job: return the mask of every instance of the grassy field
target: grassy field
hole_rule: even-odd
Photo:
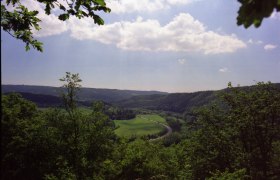
[[[136,118],[135,118],[131,120],[114,120],[116,126],[119,126],[119,128],[115,130],[116,134],[121,137],[130,137],[134,135],[135,135],[138,137],[145,135],[158,133],[164,129],[164,127],[154,122],[166,123],[165,119],[164,119],[158,115],[137,115]]]
[[[163,126],[156,123],[157,122],[161,123],[166,124],[166,123],[165,119],[158,115],[154,114],[150,114],[148,115],[137,115],[136,118],[129,120],[114,120],[115,125],[118,127],[115,131],[116,134],[120,137],[126,137],[128,138],[135,135],[136,137],[140,137],[144,135],[154,134],[158,133],[164,129],[164,127]],[[78,107],[79,111],[85,114],[89,114],[93,111],[89,108],[81,107]],[[42,111],[49,109],[47,108],[38,108]]]

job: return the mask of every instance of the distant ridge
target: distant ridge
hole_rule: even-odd
[[[162,94],[166,94],[168,93],[157,91],[148,91],[126,90],[108,89],[86,88],[81,88],[81,89],[78,94],[78,97],[79,101],[86,101],[101,100],[105,102],[114,102],[119,101],[136,96],[143,95]],[[24,85],[1,85],[2,93],[16,92],[27,93],[38,94],[56,96],[60,96],[61,90],[61,88],[57,87],[46,86]]]
[[[36,94],[23,92],[15,92],[19,94],[23,97],[23,98],[33,102],[39,107],[61,107],[63,104],[62,98],[56,96],[40,94]],[[7,92],[3,94],[9,94],[13,92],[11,92]]]
[[[180,113],[185,113],[189,114],[193,108],[202,106],[210,103],[215,100],[217,100],[217,96],[220,92],[227,91],[227,88],[225,89],[213,91],[202,91],[190,93],[167,93],[156,91],[139,91],[127,90],[105,89],[85,88],[81,88],[79,95],[78,104],[88,106],[95,100],[100,100],[113,105],[125,108],[138,108],[154,110],[165,111]],[[17,92],[21,93],[23,97],[34,102],[40,106],[58,106],[62,103],[59,97],[59,87],[41,86],[15,85],[2,85],[2,93]],[[255,86],[245,86],[243,87],[237,87],[245,90],[249,90]],[[275,86],[280,89],[280,83],[274,83]]]
[[[220,92],[224,92],[228,90],[226,87],[225,89],[213,91],[202,91],[190,93],[179,93],[161,94],[141,96],[137,96],[124,100],[120,101],[116,103],[115,104],[121,107],[128,108],[139,108],[155,110],[163,111],[167,111],[179,113],[191,113],[192,109],[196,107],[200,107],[208,104],[218,99],[218,95]],[[241,88],[245,90],[250,90],[250,88],[254,88],[256,86],[244,86],[242,87],[238,87],[236,88]],[[274,83],[274,86],[280,89],[280,83]]]

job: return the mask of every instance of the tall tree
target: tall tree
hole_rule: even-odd
[[[71,114],[73,113],[76,107],[77,94],[81,86],[79,83],[83,81],[79,78],[79,74],[71,74],[70,72],[66,72],[66,73],[65,77],[61,78],[60,81],[66,83],[62,85],[63,90],[62,88],[62,92],[63,91],[67,91],[65,93],[63,92],[62,95],[62,96],[66,110]]]

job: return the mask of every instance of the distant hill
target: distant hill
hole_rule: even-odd
[[[219,93],[227,91],[227,89],[222,89],[224,90],[210,91],[205,91],[190,93],[178,93],[162,94],[142,96],[137,96],[124,100],[114,103],[117,105],[124,108],[139,108],[155,110],[175,112],[178,113],[190,113],[193,108],[198,107],[209,104],[213,101],[218,99],[218,95]],[[248,91],[252,88],[256,87],[254,86],[246,86],[242,87],[237,87]],[[275,87],[280,88],[280,83],[274,83]]]
[[[81,88],[81,89],[78,94],[78,97],[79,101],[86,101],[101,100],[105,102],[114,102],[119,101],[130,98],[136,96],[142,95],[163,94],[168,94],[164,92],[154,91],[142,91],[126,90],[108,89],[86,88]],[[1,87],[2,89],[2,93],[15,92],[28,93],[46,95],[56,96],[60,96],[61,90],[61,88],[48,86],[44,86],[22,85],[2,85]]]
[[[50,95],[38,94],[29,93],[23,92],[16,92],[20,94],[21,94],[22,97],[37,104],[38,107],[58,107],[63,105],[62,99],[59,97]],[[11,92],[7,92],[3,94],[8,94]]]
[[[227,91],[227,89],[215,91],[205,91],[189,93],[166,93],[155,91],[138,91],[126,90],[104,89],[82,88],[79,94],[79,100],[78,104],[81,105],[90,106],[93,101],[97,100],[101,100],[107,103],[124,108],[139,108],[155,110],[175,112],[178,113],[189,113],[193,108],[202,106],[208,104],[213,101],[217,99],[217,96],[220,92]],[[63,103],[59,97],[59,88],[56,87],[40,86],[12,85],[2,85],[2,93],[15,92],[20,92],[23,96],[25,98],[34,102],[39,106],[58,106]],[[246,90],[251,90],[249,89],[255,86],[248,86],[244,87],[237,87]],[[280,88],[280,83],[278,83],[273,85],[277,86],[276,87]]]
[[[201,91],[203,92],[185,93],[174,93],[163,95],[158,95],[136,96],[129,99],[123,100],[116,103],[118,106],[126,108],[141,108],[155,110],[171,111],[172,112],[182,113],[186,111],[188,111],[195,107],[203,106],[216,99],[217,91]]]

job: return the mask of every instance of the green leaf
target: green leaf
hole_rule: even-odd
[[[104,20],[97,15],[93,15],[95,16],[93,18],[95,23],[99,25],[104,25]]]
[[[28,44],[25,46],[25,50],[28,51],[30,50],[30,46]]]
[[[62,5],[60,4],[59,8],[64,11],[66,11],[66,8]]]
[[[253,22],[255,27],[259,27],[261,24],[261,20],[259,19],[255,19],[254,22]]]
[[[50,9],[50,4],[48,3],[47,5],[46,3],[45,12],[47,15],[50,15],[51,7]]]
[[[106,6],[106,2],[105,4],[104,0],[94,0],[95,3],[101,6]]]
[[[65,14],[58,15],[60,16],[58,18],[63,21],[66,21],[64,20],[69,19],[69,14],[65,13]]]

